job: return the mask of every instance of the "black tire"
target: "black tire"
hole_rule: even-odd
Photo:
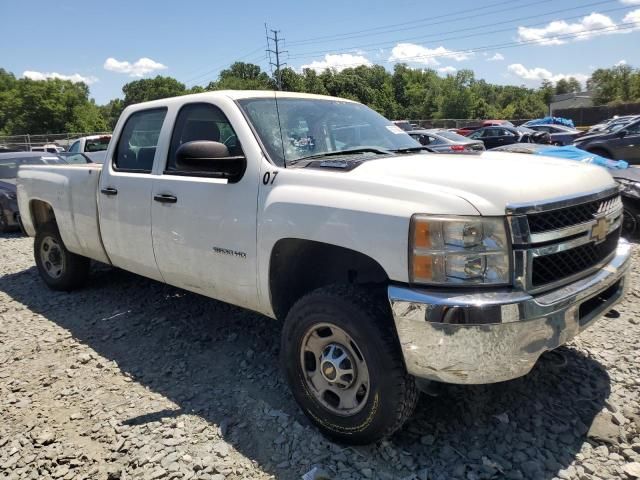
[[[637,206],[632,204],[629,200],[623,199],[623,208],[624,206],[623,214],[622,233],[626,238],[633,239],[638,238],[640,231],[640,210]]]
[[[612,155],[606,150],[601,148],[594,148],[587,150],[591,153],[608,159],[612,159]]]
[[[1,209],[1,206],[0,208],[0,233],[5,233],[10,231],[12,229],[9,226],[7,219],[4,213]]]
[[[338,441],[351,444],[368,444],[388,436],[398,430],[413,413],[419,396],[413,377],[407,374],[391,316],[390,308],[364,289],[351,286],[334,285],[316,290],[300,299],[288,313],[282,334],[281,351],[281,362],[294,397],[307,417],[327,436]],[[314,326],[329,324],[345,331],[357,346],[354,351],[359,352],[366,365],[368,378],[368,394],[361,404],[360,410],[352,414],[339,415],[323,405],[309,385],[303,362],[302,350],[305,339]],[[317,358],[315,369],[320,367],[320,358]]]
[[[70,291],[85,285],[89,274],[90,266],[90,259],[73,253],[67,250],[61,238],[58,230],[56,226],[52,224],[48,224],[40,227],[37,232],[34,243],[34,254],[35,260],[40,276],[50,289],[61,291]],[[56,261],[59,257],[60,266],[59,271],[52,272],[50,259],[42,258],[46,255],[44,243],[48,245],[55,244],[55,249]]]

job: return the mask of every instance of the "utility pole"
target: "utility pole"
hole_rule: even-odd
[[[281,69],[287,65],[286,63],[280,61],[280,56],[288,52],[280,49],[280,43],[285,41],[277,35],[281,32],[278,30],[268,29],[265,22],[265,32],[267,40],[267,52],[269,56],[269,64],[272,68],[271,73],[274,75],[273,67],[275,67],[275,77],[277,88],[278,90],[282,90],[282,80]],[[275,61],[272,61],[272,53],[275,57]],[[273,43],[273,48],[271,48],[271,43]],[[272,36],[268,35],[271,31]]]

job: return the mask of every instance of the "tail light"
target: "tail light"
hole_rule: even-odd
[[[459,152],[465,150],[465,147],[462,145],[451,145],[450,148],[451,151]]]

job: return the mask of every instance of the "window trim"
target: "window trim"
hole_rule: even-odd
[[[175,170],[167,170],[167,168],[170,158],[171,149],[179,118],[184,108],[195,105],[202,105],[212,107],[218,110],[226,120],[236,136],[237,142],[242,154],[243,155],[229,156],[232,157],[246,158],[246,155],[236,131],[228,117],[221,107],[212,103],[200,101],[198,102],[192,102],[183,104],[178,110],[175,115],[175,119],[171,130],[171,134],[164,165],[162,171],[162,175],[183,176],[229,180],[226,176],[215,173],[193,171]],[[246,168],[242,176],[232,183],[238,183],[244,176],[246,172]]]
[[[118,152],[122,135],[131,119],[136,115],[141,113],[156,112],[164,111],[164,115],[160,129],[160,136],[167,116],[168,108],[166,107],[155,107],[153,108],[136,110],[129,115],[118,135],[117,143],[115,144],[114,153],[112,156],[110,164],[112,169],[116,172],[129,173],[152,174],[153,170],[153,163],[150,170],[142,169],[121,168],[117,166],[115,161],[118,156]],[[158,148],[159,140],[155,148]],[[155,162],[155,155],[154,160]]]

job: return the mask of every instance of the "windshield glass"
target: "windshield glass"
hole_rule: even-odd
[[[15,179],[17,176],[18,170],[21,165],[36,164],[63,164],[67,162],[55,156],[33,156],[35,157],[12,158],[0,158],[0,179]]]
[[[91,139],[87,139],[85,146],[85,152],[94,152],[107,150],[109,143],[111,139],[111,136],[103,136],[103,137]]]
[[[463,136],[456,133],[445,130],[440,130],[436,132],[434,132],[438,135],[452,141],[459,142],[467,142],[469,141],[468,137]]]
[[[268,154],[277,165],[292,162],[301,158],[326,153],[368,147],[386,150],[391,150],[420,147],[419,143],[397,126],[366,106],[356,103],[331,99],[278,98],[277,105],[274,98],[256,98],[239,100],[240,105],[253,125]]]

